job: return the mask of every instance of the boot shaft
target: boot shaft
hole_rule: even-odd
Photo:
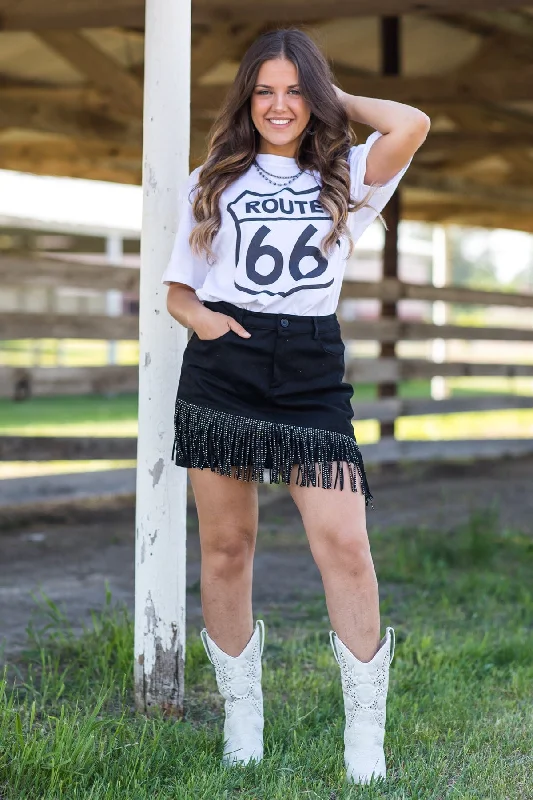
[[[386,718],[386,703],[389,681],[389,669],[394,657],[395,643],[395,636],[393,628],[387,628],[386,635],[381,641],[379,649],[370,662],[362,662],[351,652],[334,631],[330,631],[330,639],[334,656],[340,668],[346,721],[344,730],[345,760],[348,780],[358,783],[367,783],[372,775],[385,778],[386,774],[385,758],[383,750]]]
[[[215,672],[218,689],[228,704],[226,709],[230,714],[237,702],[247,700],[251,702],[259,709],[259,702],[262,709],[262,695],[261,690],[262,668],[261,660],[264,646],[264,624],[262,620],[257,620],[254,632],[242,652],[237,656],[231,656],[223,651],[211,638],[205,627],[201,632],[201,636],[208,658],[215,668]]]
[[[225,701],[224,744],[223,763],[246,763],[250,760],[261,761],[263,754],[263,700],[261,683],[262,673],[261,660],[264,643],[264,622],[258,619],[254,632],[246,646],[238,656],[234,657],[224,652],[209,636],[205,627],[200,633],[208,658],[215,668],[216,679],[218,688]]]

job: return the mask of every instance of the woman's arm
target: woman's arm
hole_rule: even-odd
[[[425,140],[430,127],[430,119],[425,113],[416,108],[398,102],[351,95],[334,86],[337,94],[344,106],[350,120],[368,125],[381,133],[382,137],[375,142],[368,152],[365,184],[385,184],[405,166]]]
[[[213,311],[205,307],[198,298],[193,288],[185,284],[174,282],[169,286],[167,298],[167,308],[171,316],[185,327],[192,328],[200,339],[216,339],[231,329],[241,337],[246,338],[251,335],[234,319],[228,315]]]
[[[202,317],[205,310],[209,316],[209,310],[205,308],[197,297],[194,289],[184,284],[174,282],[169,286],[167,298],[167,309],[173,318],[185,327],[195,329],[198,319]]]

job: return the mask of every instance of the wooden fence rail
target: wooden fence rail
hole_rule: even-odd
[[[0,256],[0,283],[9,287],[40,286],[51,288],[89,288],[99,291],[118,290],[126,292],[139,292],[139,270],[131,267],[85,263],[75,260],[70,261],[47,258],[31,258],[20,256]],[[341,298],[365,299],[372,298],[390,302],[406,299],[434,302],[438,300],[451,303],[533,308],[533,294],[481,290],[456,286],[436,287],[430,284],[412,284],[388,278],[377,282],[369,282],[346,279],[343,284]]]
[[[409,416],[429,415],[514,409],[533,409],[533,396],[490,394],[471,397],[455,397],[436,400],[421,398],[402,398],[398,397],[382,398],[366,402],[353,402],[354,420],[375,419],[381,422],[393,421],[400,417]]]
[[[377,443],[364,445],[364,457],[367,464],[399,461],[448,460],[484,458],[495,458],[524,455],[533,453],[533,439],[498,439],[419,441],[401,440],[384,438]],[[67,438],[0,436],[0,461],[103,460],[132,460],[136,458],[136,438]]]
[[[0,316],[0,340],[49,338],[62,339],[109,340],[138,340],[138,318],[134,316],[119,316],[115,317],[86,314],[82,315],[66,314],[11,312],[3,312]]]
[[[131,437],[41,437],[15,436],[0,436],[0,461],[38,461],[71,460],[128,460],[136,458],[137,440]]]
[[[138,338],[138,319],[134,316],[109,317],[102,315],[83,315],[40,313],[4,312],[0,317],[0,339],[6,340],[36,338],[74,338],[92,340],[134,340]],[[482,327],[458,325],[439,325],[423,322],[415,322],[392,319],[375,319],[340,322],[344,340],[389,341],[443,339],[511,341],[533,341],[533,328]]]
[[[105,394],[136,393],[138,388],[138,366],[113,366],[78,367],[0,367],[0,398],[22,399],[30,397],[48,397],[62,395]],[[421,359],[366,359],[346,359],[346,380],[355,383],[373,383],[408,380],[419,378],[430,378],[435,375],[450,377],[495,376],[502,377],[533,377],[533,364],[527,365],[468,363],[439,363]]]
[[[139,369],[135,366],[107,366],[103,367],[64,367],[0,368],[0,397],[18,398],[64,394],[106,394],[137,391]],[[136,269],[78,262],[0,256],[0,280],[4,286],[39,286],[138,292],[139,273]],[[68,338],[94,340],[137,340],[139,320],[134,316],[81,315],[45,313],[7,312],[0,315],[0,339]],[[344,341],[369,341],[388,342],[438,340],[533,342],[533,330],[528,327],[518,328],[487,326],[442,325],[398,319],[358,319],[340,322]],[[451,362],[439,363],[423,359],[371,358],[349,358],[346,354],[346,379],[358,383],[392,383],[415,378],[476,376],[533,377],[533,364],[514,364]],[[0,441],[0,461],[99,460],[136,459],[136,439],[129,437],[43,437],[1,436]],[[365,460],[369,463],[434,459],[487,458],[533,453],[533,439],[422,441],[402,441],[385,438],[375,444],[365,446]],[[482,291],[459,287],[436,287],[389,279],[378,282],[345,281],[341,298],[375,298],[387,303],[404,299],[455,303],[533,308],[533,295]],[[441,400],[389,397],[353,404],[354,420],[374,419],[386,424],[403,416],[444,414],[470,411],[533,408],[533,397],[513,394],[489,394],[472,397],[454,397]]]
[[[366,464],[386,463],[408,461],[414,462],[421,461],[454,461],[464,459],[489,459],[520,456],[533,453],[533,439],[498,439],[464,440],[413,441],[384,438],[374,444],[368,444],[364,446],[364,456]]]
[[[111,365],[109,366],[79,367],[42,367],[22,368],[0,367],[0,397],[18,399],[30,397],[46,397],[64,395],[136,393],[138,389],[138,366],[119,366]]]
[[[346,379],[351,382],[366,383],[395,382],[414,379],[430,378],[437,374],[446,377],[533,377],[533,364],[508,364],[486,363],[452,362],[435,362],[427,359],[361,358],[346,358]]]
[[[92,289],[98,291],[118,290],[125,292],[139,292],[139,268],[113,266],[106,264],[87,263],[75,260],[68,261],[60,259],[31,258],[19,256],[0,256],[0,279],[2,286],[16,288],[32,287]]]
[[[351,340],[387,341],[394,342],[405,340],[427,340],[435,338],[465,340],[523,341],[533,341],[533,329],[525,328],[487,327],[466,326],[447,324],[439,325],[423,322],[411,322],[393,319],[382,319],[358,320],[341,323],[342,335],[346,341]]]
[[[431,302],[442,301],[450,303],[484,305],[508,306],[526,308],[533,308],[533,294],[522,294],[507,292],[480,290],[456,286],[437,287],[429,284],[412,284],[388,278],[378,282],[369,282],[345,280],[342,287],[341,298],[365,299],[373,298],[388,302],[404,299],[418,300]]]

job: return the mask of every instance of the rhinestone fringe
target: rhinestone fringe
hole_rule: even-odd
[[[174,421],[175,435],[172,457],[176,464],[199,469],[208,468],[215,472],[242,480],[263,482],[266,459],[270,455],[269,482],[290,484],[291,469],[298,464],[296,484],[302,486],[319,486],[332,489],[334,463],[336,467],[333,488],[344,488],[343,461],[348,463],[351,491],[357,491],[356,475],[359,475],[366,506],[374,508],[361,454],[355,439],[334,431],[277,423],[245,417],[189,403],[177,398]]]

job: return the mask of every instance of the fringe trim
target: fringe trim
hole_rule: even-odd
[[[361,454],[355,439],[339,433],[320,429],[276,423],[244,417],[189,403],[177,398],[174,418],[175,436],[172,457],[176,464],[203,469],[207,467],[215,472],[242,480],[263,482],[266,459],[270,455],[269,482],[290,484],[290,477],[293,466],[298,463],[296,485],[332,488],[333,470],[336,463],[333,489],[340,483],[340,490],[344,487],[343,461],[348,463],[351,491],[357,491],[356,472],[359,476],[366,506],[374,508]]]

